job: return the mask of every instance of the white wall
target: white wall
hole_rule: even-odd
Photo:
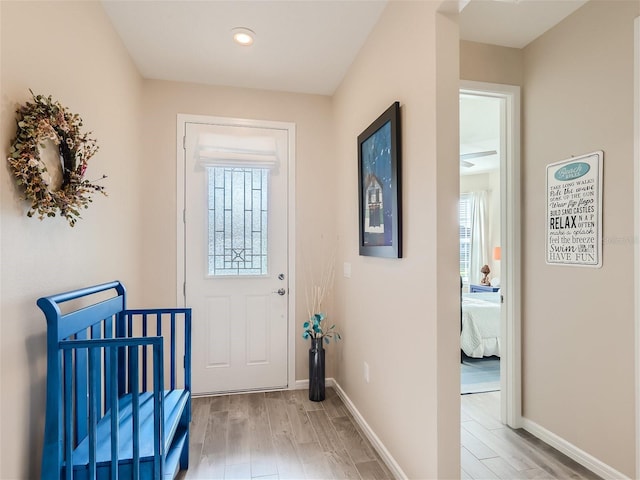
[[[338,317],[345,319],[344,338],[337,380],[410,478],[459,478],[459,321],[459,294],[457,233],[458,163],[458,49],[456,21],[436,13],[437,2],[390,2],[334,97],[334,111],[337,160],[337,181],[339,261],[352,264],[351,278],[337,277],[336,304]],[[357,136],[395,100],[401,103],[404,259],[386,259],[358,256]],[[370,365],[370,383],[363,379],[363,362]]]
[[[633,56],[633,19],[640,14],[640,4],[636,1],[592,1],[524,49],[524,71],[523,108],[524,114],[523,217],[523,415],[629,477],[635,476],[634,315],[633,239]],[[604,150],[603,223],[603,266],[599,269],[545,265],[545,165],[596,150]]]
[[[98,196],[73,229],[61,218],[40,220],[26,217],[28,205],[19,199],[20,194],[7,167],[0,169],[1,271],[0,334],[0,389],[2,393],[0,451],[0,478],[38,478],[43,434],[45,393],[45,319],[34,302],[41,296],[116,279],[123,281],[131,294],[131,305],[135,306],[139,297],[140,199],[150,175],[141,176],[138,160],[140,152],[140,105],[141,79],[98,2],[0,2],[1,20],[1,109],[0,146],[5,155],[16,132],[15,108],[29,99],[29,87],[37,94],[50,95],[83,118],[85,127],[97,138],[100,150],[90,161],[86,177],[92,179],[108,174],[104,181],[109,197]]]
[[[523,67],[522,49],[485,44],[462,40],[460,44],[460,78],[464,80],[472,80],[490,83],[495,83],[522,86],[524,72]]]

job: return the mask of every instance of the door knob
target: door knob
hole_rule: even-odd
[[[283,288],[281,288],[276,291],[272,292],[275,293],[279,294],[277,295],[284,296],[286,294],[286,290]]]

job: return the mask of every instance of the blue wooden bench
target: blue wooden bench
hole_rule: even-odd
[[[137,310],[126,310],[126,288],[119,282],[113,282],[38,299],[37,304],[44,313],[47,321],[47,381],[45,425],[41,478],[50,480],[119,479],[171,479],[188,466],[188,441],[191,410],[191,310],[186,308]]]

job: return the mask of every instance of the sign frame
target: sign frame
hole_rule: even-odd
[[[604,155],[603,151],[596,151],[546,166],[546,230],[545,261],[549,265],[602,268],[602,249],[603,161]]]

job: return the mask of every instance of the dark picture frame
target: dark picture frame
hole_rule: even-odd
[[[393,258],[402,258],[402,219],[401,196],[401,139],[400,106],[399,102],[395,102],[358,136],[359,236],[359,255]]]

